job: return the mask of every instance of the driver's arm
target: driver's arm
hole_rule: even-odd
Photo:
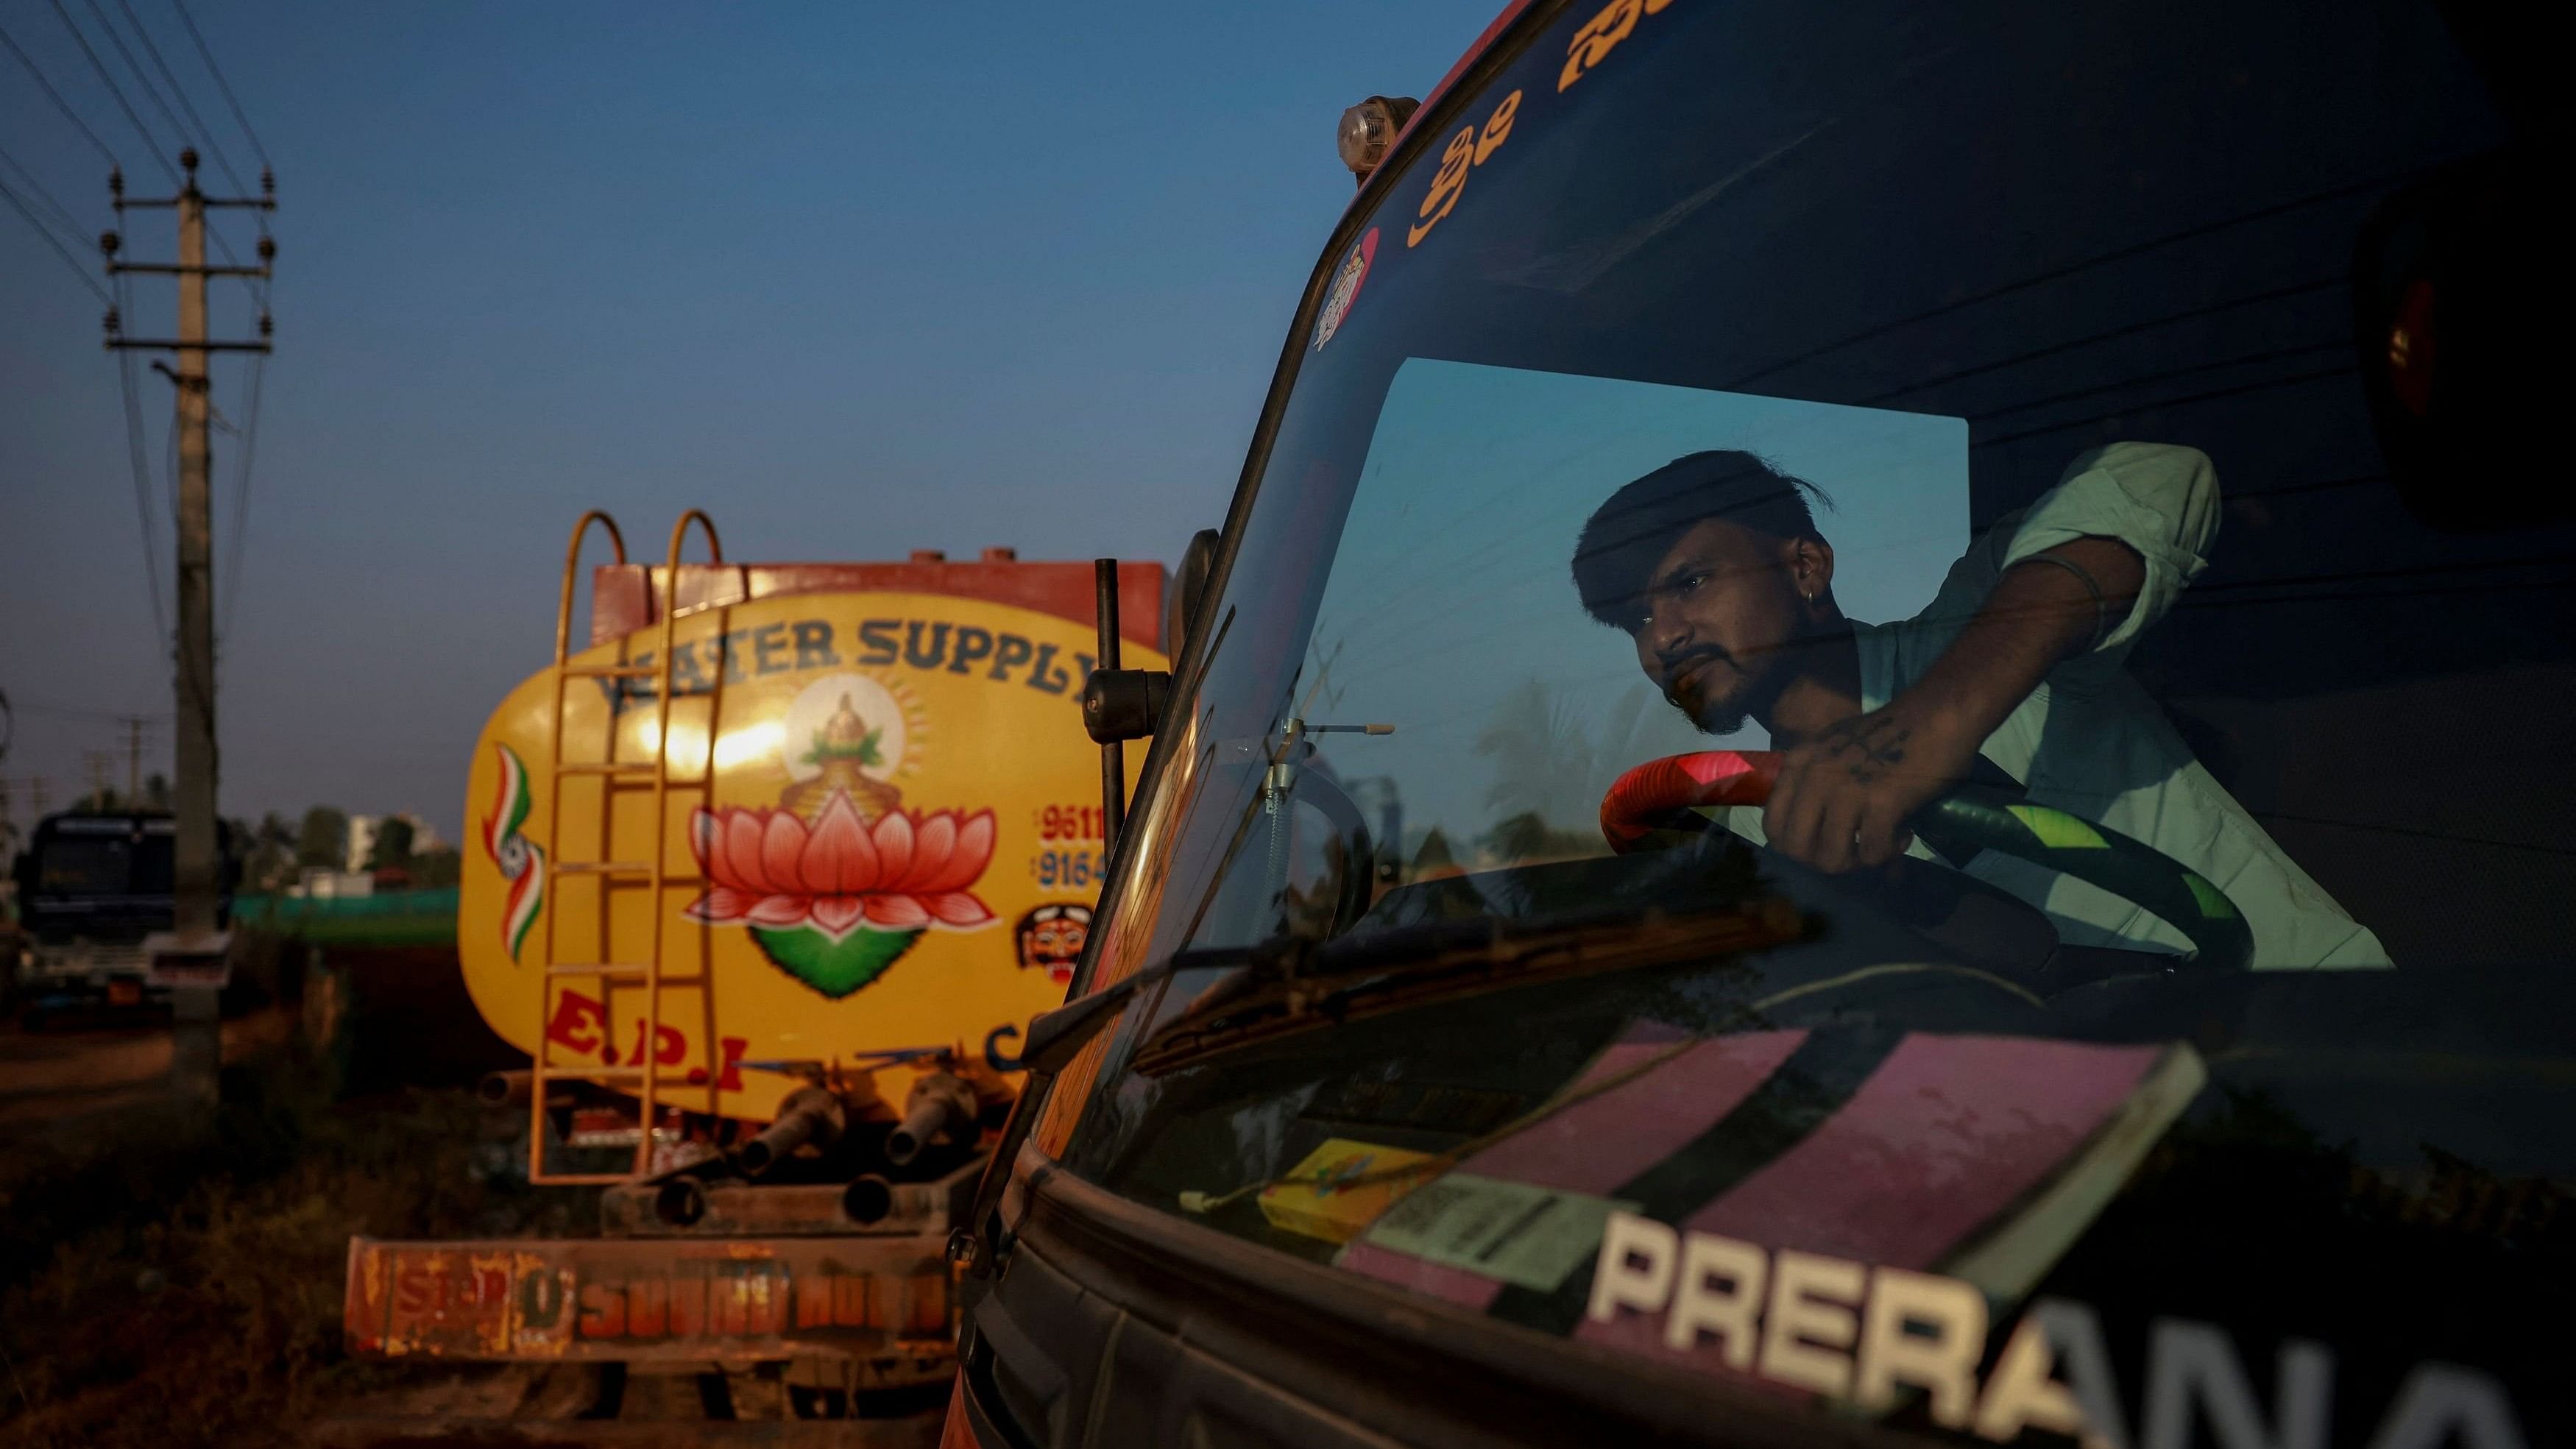
[[[2121,649],[2164,612],[2201,567],[2217,521],[2218,484],[2205,454],[2183,447],[2123,442],[2079,457],[2056,487],[2022,516],[2008,539],[1981,538],[1972,555],[2000,548],[1999,572],[1974,612],[1927,669],[1884,706],[1829,729],[1790,751],[1765,813],[1764,829],[1772,846],[1828,871],[1883,864],[1906,847],[1905,819],[1965,775],[1981,744],[2059,664],[2077,655]]]
[[[2111,579],[2097,574],[2111,609],[2107,625],[2093,647],[2097,652],[2121,649],[2168,612],[2184,588],[2202,571],[2219,522],[2220,489],[2210,460],[2196,448],[2124,441],[2078,455],[2057,484],[2022,514],[2003,545],[1998,567],[2006,579],[2034,555],[2062,553],[2078,540],[2108,541],[2123,545],[2136,569],[2115,599]],[[2044,563],[2080,589],[2082,584],[2068,571]],[[2068,555],[2083,563],[2089,555]]]
[[[2118,539],[2089,535],[2072,538],[2025,557],[2006,569],[1983,604],[1925,674],[1890,704],[1906,704],[1916,718],[1941,720],[1945,733],[1965,737],[1970,755],[2061,661],[2111,645],[2105,640],[2118,621],[2134,615],[2147,578],[2146,562],[2132,546]]]

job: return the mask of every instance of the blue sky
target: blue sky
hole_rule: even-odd
[[[652,553],[679,508],[709,506],[734,558],[880,558],[1010,543],[1026,557],[1175,556],[1191,530],[1219,522],[1299,289],[1352,188],[1330,142],[1340,108],[1370,93],[1421,94],[1484,26],[1499,0],[1254,5],[235,5],[199,0],[194,11],[279,172],[277,354],[269,368],[238,597],[221,653],[225,813],[416,809],[452,835],[474,732],[508,688],[544,661],[564,533],[582,507],[607,506]],[[0,211],[0,687],[23,706],[4,776],[48,775],[58,802],[78,787],[83,751],[117,744],[112,725],[68,710],[167,711],[119,400],[93,297],[14,213]],[[0,144],[92,231],[107,226],[103,160],[0,53]],[[0,0],[4,27],[122,159],[135,196],[166,185],[48,3]],[[238,169],[254,167],[166,0],[131,1]],[[142,395],[156,467],[165,456],[169,389],[147,374]],[[168,255],[167,214],[134,214],[130,255]],[[168,326],[167,284],[143,287],[129,334]],[[225,558],[233,438],[218,436],[218,556]],[[215,406],[242,409],[241,363],[218,369]],[[249,325],[238,286],[219,294],[218,329]],[[115,68],[87,7],[67,6]],[[154,520],[167,592],[167,512]]]

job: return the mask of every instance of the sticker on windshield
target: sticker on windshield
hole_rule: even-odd
[[[1543,1292],[1554,1290],[1576,1267],[1593,1258],[1614,1213],[1636,1210],[1637,1204],[1560,1191],[1468,1173],[1453,1172],[1420,1187],[1382,1215],[1348,1253],[1389,1252]]]
[[[1335,276],[1314,328],[1313,348],[1319,349],[1335,335],[1356,299],[1370,269],[1379,237],[1379,230],[1373,227],[1356,244]]]

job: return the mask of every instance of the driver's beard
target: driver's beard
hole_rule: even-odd
[[[1668,690],[1664,694],[1667,703],[1690,719],[1698,730],[1713,736],[1729,735],[1743,729],[1750,713],[1739,699],[1703,701],[1697,709]]]
[[[1741,731],[1749,720],[1749,710],[1712,705],[1696,715],[1694,722],[1703,733],[1716,737],[1731,736]]]
[[[1793,671],[1784,668],[1782,656],[1776,652],[1766,659],[1762,673],[1722,698],[1702,699],[1696,708],[1667,689],[1664,694],[1666,701],[1688,718],[1705,734],[1722,737],[1740,732],[1751,718],[1762,717],[1780,692],[1780,686]]]

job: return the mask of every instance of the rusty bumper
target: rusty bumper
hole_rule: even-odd
[[[746,1362],[823,1355],[880,1361],[893,1358],[924,1371],[947,1359],[953,1344],[951,1281],[941,1237],[918,1235],[843,1238],[662,1238],[430,1242],[350,1241],[343,1321],[351,1353],[368,1356],[495,1360],[569,1360]]]

